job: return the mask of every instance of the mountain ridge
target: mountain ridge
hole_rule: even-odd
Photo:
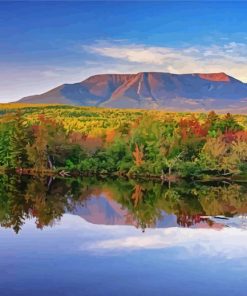
[[[174,74],[165,72],[140,72],[136,74],[100,74],[91,76],[81,82],[70,84],[63,84],[44,93],[39,95],[25,97],[18,101],[20,103],[45,103],[43,104],[56,103],[77,105],[84,106],[97,106],[119,108],[165,109],[191,110],[202,109],[208,110],[217,109],[246,108],[247,98],[247,84],[230,76],[223,72],[215,73]]]

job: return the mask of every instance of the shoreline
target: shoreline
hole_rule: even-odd
[[[30,168],[18,168],[14,169],[6,168],[1,167],[0,172],[2,174],[10,174],[12,173],[20,175],[35,176],[60,177],[64,178],[77,177],[83,177],[118,178],[123,178],[131,180],[153,181],[158,182],[175,183],[181,181],[186,181],[209,182],[232,182],[247,183],[247,176],[243,175],[232,175],[227,177],[222,175],[215,176],[207,175],[201,175],[197,177],[189,177],[185,178],[175,174],[167,175],[169,174],[160,175],[148,174],[129,174],[117,172],[111,173],[105,173],[85,171],[61,169],[55,170],[47,169],[43,170],[39,170]]]

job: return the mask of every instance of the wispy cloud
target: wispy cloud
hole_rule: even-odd
[[[65,241],[65,246],[70,248],[79,252],[88,252],[98,254],[102,254],[111,256],[120,252],[133,252],[141,250],[166,250],[172,248],[179,250],[179,255],[185,258],[194,257],[212,257],[232,259],[247,258],[247,231],[239,228],[231,227],[224,228],[219,231],[209,228],[176,228],[178,227],[149,229],[143,234],[140,229],[137,229],[132,226],[102,225],[92,224],[88,222],[80,217],[69,214],[65,214],[54,228],[46,228],[43,230],[44,234],[48,232],[52,233],[53,237],[63,235],[73,237],[73,243],[68,240],[68,247]],[[27,221],[21,233],[32,232],[32,235],[37,235],[36,225],[34,219]]]
[[[176,73],[207,72],[225,72],[239,79],[247,82],[247,44],[245,43],[228,42],[221,45],[217,45],[213,44],[208,46],[190,46],[178,48],[155,46],[150,46],[143,44],[138,44],[123,42],[98,41],[94,44],[82,46],[83,50],[95,56],[100,56],[106,58],[109,62],[122,65],[124,62],[126,67],[131,71],[135,70],[135,72],[142,71],[164,71]]]
[[[140,230],[130,226],[115,226],[97,225],[91,224],[77,217],[69,215],[64,215],[60,225],[63,230],[63,224],[70,229],[84,229],[81,233],[91,233],[91,237],[83,240],[79,248],[83,251],[88,251],[98,253],[102,253],[111,255],[115,252],[126,252],[142,250],[163,250],[171,248],[175,248],[180,250],[180,255],[186,258],[189,256],[198,257],[202,256],[228,258],[228,259],[237,258],[247,258],[247,231],[245,230],[233,227],[225,228],[219,231],[206,228],[201,228],[193,229],[172,227],[170,228],[149,229],[143,234]]]
[[[89,44],[78,45],[70,49],[72,52],[76,51],[77,60],[70,64],[70,58],[56,64],[36,64],[28,63],[22,64],[0,63],[1,70],[0,77],[0,102],[6,102],[12,100],[16,100],[28,95],[39,94],[64,83],[73,83],[81,81],[92,75],[107,73],[135,73],[145,71],[152,71],[169,72],[178,74],[189,73],[195,73],[224,72],[242,81],[247,82],[247,41],[243,38],[243,43],[231,42],[225,39],[223,45],[212,44],[207,46],[195,45],[178,48],[165,46],[152,46],[144,44],[139,44],[131,43],[126,40],[122,40],[106,41],[102,40]],[[16,86],[13,89],[13,80]]]
[[[99,240],[90,244],[86,244],[81,248],[95,252],[110,253],[114,251],[133,251],[143,249],[158,249],[179,248],[184,255],[189,256],[196,256],[221,257],[230,259],[233,258],[246,258],[246,248],[243,248],[243,243],[247,238],[247,233],[239,229],[231,228],[227,228],[219,232],[207,229],[193,229],[172,228],[168,229],[154,229],[150,230],[144,235],[124,235],[118,238]],[[220,240],[221,244],[217,244]]]

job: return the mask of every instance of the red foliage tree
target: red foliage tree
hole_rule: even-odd
[[[193,118],[189,118],[181,119],[179,123],[180,132],[181,136],[184,141],[192,137],[197,138],[201,138],[205,137],[208,133],[208,126],[205,124],[201,124],[197,119],[192,117]]]

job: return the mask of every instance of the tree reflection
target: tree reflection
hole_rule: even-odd
[[[176,215],[177,219],[177,224],[183,227],[189,227],[204,222],[209,226],[213,226],[214,222],[204,216],[222,215],[231,217],[237,214],[242,215],[247,213],[247,187],[236,184],[224,184],[211,186],[204,184],[190,184],[186,183],[174,184],[171,187],[151,182],[136,182],[117,179],[103,180],[99,180],[95,178],[75,179],[53,179],[44,177],[40,178],[15,175],[0,175],[0,226],[7,228],[11,228],[18,234],[27,219],[35,219],[36,227],[41,229],[47,226],[52,226],[66,213],[76,214],[78,209],[87,207],[87,202],[94,198],[103,196],[108,202],[110,206],[113,201],[115,208],[118,204],[119,215],[123,215],[124,224],[131,224],[144,230],[151,227],[156,227],[157,223],[164,219],[164,213]]]

